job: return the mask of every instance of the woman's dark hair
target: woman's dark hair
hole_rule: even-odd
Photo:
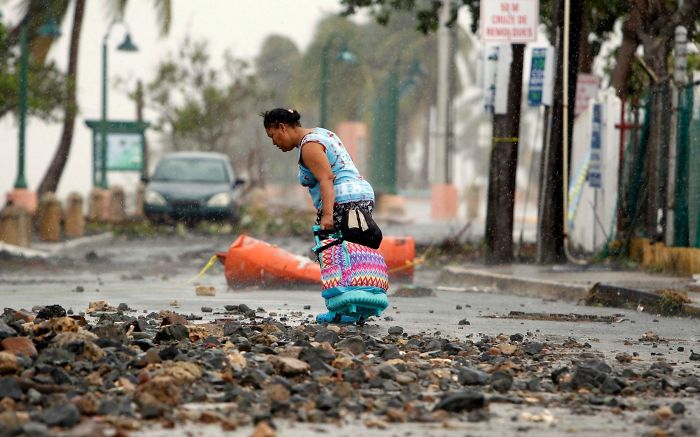
[[[276,108],[271,110],[263,112],[260,114],[263,118],[263,122],[266,129],[276,127],[280,124],[284,124],[289,126],[296,127],[301,126],[300,120],[301,116],[295,109]]]

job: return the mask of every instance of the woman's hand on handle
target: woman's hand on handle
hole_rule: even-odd
[[[334,230],[334,223],[332,213],[331,214],[323,213],[320,222],[320,226],[322,230]]]

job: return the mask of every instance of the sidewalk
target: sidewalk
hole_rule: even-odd
[[[443,268],[438,279],[438,286],[447,289],[471,291],[478,290],[493,293],[499,293],[548,299],[557,299],[578,302],[593,298],[606,306],[636,308],[654,308],[664,303],[660,293],[663,289],[686,292],[692,303],[684,305],[682,314],[700,316],[700,293],[687,290],[694,282],[691,277],[674,276],[627,270],[615,270],[602,266],[588,266],[558,265],[552,266],[516,264],[491,266],[476,264],[458,266],[453,265]]]

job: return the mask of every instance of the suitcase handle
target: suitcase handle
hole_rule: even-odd
[[[324,250],[334,245],[339,244],[343,242],[342,232],[339,230],[322,230],[319,225],[313,225],[312,229],[314,235],[315,245],[311,250],[317,255]],[[321,239],[323,238],[324,240],[329,239],[335,240],[327,244],[322,244]]]

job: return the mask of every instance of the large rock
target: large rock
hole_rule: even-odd
[[[447,394],[436,404],[433,410],[444,410],[450,412],[472,411],[477,409],[484,408],[486,405],[485,399],[483,394],[472,390],[466,390],[460,392]]]
[[[308,363],[295,358],[289,357],[271,356],[270,360],[275,369],[282,375],[289,376],[306,373],[312,369]]]
[[[38,354],[33,342],[30,338],[26,337],[8,337],[1,341],[3,351],[12,353],[15,355],[25,355],[29,357],[35,358]]]
[[[0,351],[0,374],[14,373],[20,370],[20,365],[17,358],[14,354],[4,351]]]

